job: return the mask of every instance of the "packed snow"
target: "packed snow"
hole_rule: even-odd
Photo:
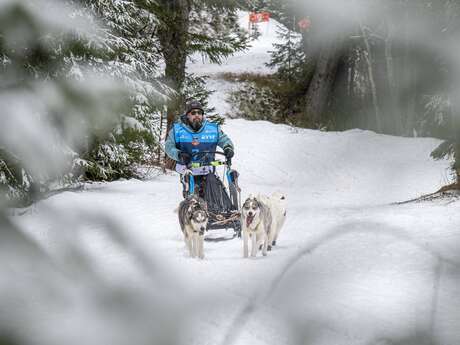
[[[176,173],[158,174],[145,181],[132,180],[89,185],[83,191],[58,194],[12,216],[12,222],[24,229],[26,235],[62,272],[41,276],[24,263],[26,274],[10,283],[7,295],[12,304],[1,302],[0,307],[15,305],[13,320],[24,320],[21,327],[27,337],[43,344],[136,344],[167,343],[166,338],[182,344],[334,344],[458,344],[460,340],[460,231],[460,203],[444,200],[396,204],[436,190],[450,181],[449,160],[433,161],[429,154],[440,142],[434,139],[392,137],[358,129],[344,132],[322,132],[257,121],[227,120],[223,129],[235,143],[234,169],[239,170],[243,201],[250,193],[284,192],[288,197],[287,220],[276,247],[265,257],[243,259],[242,241],[205,242],[205,260],[189,259],[174,210],[181,200],[181,187]],[[251,53],[241,54],[223,66],[191,65],[191,70],[209,72],[214,76],[210,81],[219,90],[214,99],[221,111],[229,105],[224,102],[227,86],[220,88],[219,72],[239,71],[239,66],[250,68],[267,58],[274,35],[262,36],[256,50],[257,60]]]

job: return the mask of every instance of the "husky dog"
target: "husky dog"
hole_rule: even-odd
[[[272,217],[269,208],[261,201],[252,195],[247,198],[242,207],[241,214],[241,220],[243,239],[243,254],[246,259],[248,256],[248,243],[250,237],[252,242],[251,249],[251,256],[255,258],[258,248],[262,245],[262,253],[265,257],[267,254],[269,232],[272,225]]]
[[[207,227],[208,220],[208,216],[206,202],[196,195],[191,195],[181,202],[178,209],[179,222],[183,233],[185,242],[191,257],[198,257],[202,260],[204,257],[203,245],[204,239],[204,233]]]
[[[282,193],[276,192],[269,196],[259,195],[258,198],[269,208],[272,220],[272,225],[269,231],[268,246],[267,248],[269,251],[273,248],[271,247],[276,245],[277,240],[280,230],[284,224],[286,217],[286,196]]]

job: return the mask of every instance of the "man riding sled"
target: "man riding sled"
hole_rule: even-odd
[[[234,147],[232,142],[228,136],[223,132],[218,124],[207,121],[205,117],[203,108],[200,102],[194,100],[186,104],[185,114],[181,116],[179,121],[174,124],[168,135],[165,145],[165,152],[169,157],[177,162],[176,167],[176,171],[180,173],[184,177],[181,181],[184,187],[183,193],[185,198],[188,191],[188,184],[187,175],[183,175],[184,171],[189,168],[191,163],[196,163],[207,164],[215,160],[214,154],[207,154],[204,152],[215,152],[217,147],[221,147],[228,162],[234,155]],[[209,172],[203,171],[203,175],[194,176],[194,180],[195,184],[198,189],[198,194],[203,198],[204,192],[204,187],[206,180],[206,176]]]

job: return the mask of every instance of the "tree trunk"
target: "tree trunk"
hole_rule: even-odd
[[[460,189],[460,111],[460,101],[456,100],[453,105],[453,115],[454,147],[454,163],[453,167],[456,179],[455,183],[458,189]]]
[[[457,189],[460,189],[460,145],[456,145],[455,154],[454,172],[455,172],[456,179],[455,184],[456,182]]]
[[[403,121],[402,116],[402,112],[398,111],[397,102],[397,96],[398,92],[394,74],[395,68],[394,64],[392,47],[393,41],[394,33],[393,29],[394,25],[393,21],[388,16],[385,18],[386,32],[387,34],[384,41],[385,49],[386,72],[387,76],[386,77],[388,85],[388,100],[387,107],[388,105],[389,118],[392,123],[391,126],[394,135],[400,135],[404,134]]]
[[[380,132],[382,131],[382,122],[378,103],[378,99],[376,85],[374,75],[373,66],[373,62],[372,53],[367,33],[364,28],[361,22],[359,20],[359,26],[363,40],[365,48],[364,56],[366,63],[368,72],[368,76],[371,89],[372,99],[375,114],[376,128],[377,131]]]
[[[185,101],[181,92],[184,83],[188,44],[189,17],[191,10],[191,0],[163,0],[162,5],[164,10],[160,18],[160,23],[157,33],[160,42],[165,63],[165,77],[167,85],[176,91],[176,95],[172,95],[167,107],[166,128],[168,134],[178,114],[182,111]],[[174,162],[166,157],[166,168],[173,168]]]
[[[403,78],[401,82],[407,91],[407,95],[404,100],[406,102],[401,107],[406,110],[403,111],[405,120],[404,126],[405,132],[404,134],[410,137],[417,136],[416,114],[417,98],[418,91],[417,88],[418,83],[417,76],[417,70],[414,64],[415,57],[413,51],[414,47],[410,38],[409,32],[411,9],[408,5],[405,13],[404,36],[403,35],[404,43],[404,53],[401,74]]]
[[[402,72],[405,77],[402,81],[406,81],[406,89],[408,90],[406,98],[405,111],[405,135],[410,137],[417,136],[416,114],[417,92],[417,74],[416,69],[411,62],[411,57],[412,55],[409,50],[410,44],[409,42],[406,42],[407,47],[405,53],[403,66],[405,67],[403,72]]]
[[[168,85],[178,93],[176,97],[172,97],[172,103],[168,106],[167,123],[167,129],[170,129],[174,120],[177,111],[180,110],[183,102],[182,95],[180,94],[185,78],[185,69],[186,65],[189,23],[189,17],[191,9],[191,0],[164,0],[164,15],[161,16],[161,22],[157,32],[160,42],[163,56],[165,60],[165,78]]]
[[[321,126],[322,117],[330,98],[334,83],[340,58],[342,41],[340,41],[324,43],[320,50],[312,80],[311,81],[306,94],[306,113],[307,121],[316,127]]]

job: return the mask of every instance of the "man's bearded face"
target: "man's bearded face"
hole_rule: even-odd
[[[203,113],[201,110],[197,109],[193,109],[187,114],[187,118],[192,129],[196,130],[200,129],[203,123]]]

